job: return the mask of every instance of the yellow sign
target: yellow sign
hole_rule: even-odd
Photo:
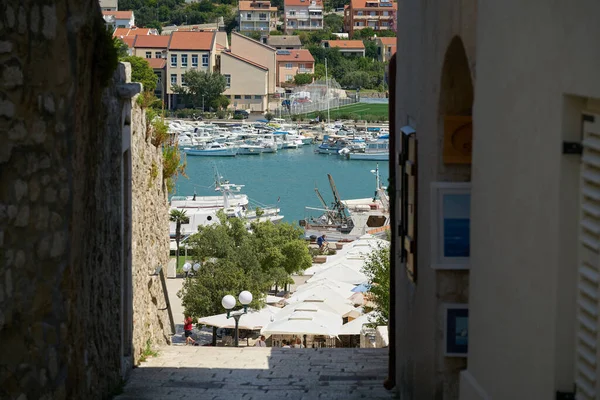
[[[472,116],[445,116],[444,121],[444,133],[443,156],[443,160],[445,164],[471,164],[472,150]]]

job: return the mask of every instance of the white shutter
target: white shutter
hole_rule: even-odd
[[[582,157],[581,172],[580,204],[581,208],[579,238],[580,238],[578,282],[577,323],[575,373],[577,391],[576,398],[580,400],[595,400],[600,396],[599,379],[599,334],[600,312],[599,300],[600,288],[600,117],[595,116],[593,121],[584,121],[583,153]]]

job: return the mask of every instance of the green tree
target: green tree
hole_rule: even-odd
[[[158,79],[156,75],[146,59],[140,57],[134,56],[128,56],[121,59],[121,61],[128,62],[131,64],[132,76],[131,78],[133,82],[138,82],[142,83],[144,91],[151,93],[155,91]]]
[[[182,301],[185,311],[193,317],[201,317],[223,312],[220,299],[227,293],[235,296],[244,289],[253,292],[254,300],[251,306],[257,307],[261,305],[261,299],[273,285],[282,285],[291,282],[291,274],[309,268],[312,261],[305,241],[301,239],[301,229],[290,224],[273,224],[268,221],[253,222],[250,226],[250,233],[245,220],[237,218],[226,218],[223,212],[218,213],[220,223],[199,227],[199,231],[188,239],[188,245],[197,259],[202,265],[201,273],[185,282],[183,288],[178,294]]]
[[[361,39],[372,38],[375,34],[375,32],[373,28],[369,27],[366,27],[359,30],[356,30],[353,35],[352,39],[360,40]]]
[[[312,83],[313,79],[313,74],[303,73],[301,74],[296,74],[294,77],[294,83],[297,85],[304,85]]]
[[[387,325],[389,318],[390,286],[390,250],[389,246],[381,246],[370,254],[363,267],[363,273],[368,277],[368,281],[370,288],[368,292],[369,298],[375,305],[374,310],[378,311],[378,318],[374,322],[378,325]],[[371,310],[364,309],[367,312]]]
[[[118,55],[119,59],[121,60],[129,55],[129,48],[127,44],[121,39],[117,37],[113,37],[113,43]]]
[[[182,78],[186,85],[182,86],[175,85],[171,88],[174,92],[183,96],[186,103],[190,104],[194,107],[204,105],[204,106],[211,105],[211,103],[219,98],[226,89],[226,81],[224,76],[216,73],[192,70],[183,74]]]
[[[230,100],[227,96],[221,95],[220,95],[211,102],[210,105],[213,109],[218,110],[225,109],[229,106],[230,102]]]
[[[316,64],[315,65],[314,72],[314,76],[316,79],[320,79],[325,77],[325,65],[320,63]]]
[[[179,266],[180,243],[181,237],[181,225],[189,223],[189,218],[186,214],[186,210],[181,210],[173,209],[170,213],[170,221],[176,223],[176,232],[175,236],[176,246],[176,265]]]
[[[338,33],[343,31],[343,17],[340,15],[332,13],[333,14],[328,14],[324,16],[323,21],[323,22],[325,29],[331,32],[334,32]]]
[[[363,41],[365,48],[365,57],[368,58],[373,59],[377,59],[378,57],[378,48],[374,40],[363,40]]]

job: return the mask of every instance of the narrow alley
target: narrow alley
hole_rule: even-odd
[[[388,349],[338,349],[334,348],[310,349],[194,347],[190,346],[170,346],[160,348],[158,357],[150,358],[139,367],[134,369],[122,393],[114,400],[163,400],[189,398],[200,399],[249,399],[265,400],[278,399],[357,399],[361,398],[378,399],[389,399],[394,396],[383,388],[383,384],[387,371]]]

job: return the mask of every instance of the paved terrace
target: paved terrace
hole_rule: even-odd
[[[236,348],[181,346],[162,347],[158,357],[150,359],[134,370],[121,395],[114,400],[195,399],[259,400],[304,399],[308,400],[323,399],[392,399],[392,393],[385,390],[382,385],[387,373],[388,349],[328,349]]]

